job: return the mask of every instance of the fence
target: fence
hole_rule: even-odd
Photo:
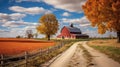
[[[40,49],[32,53],[28,52],[23,52],[25,53],[21,56],[16,56],[6,57],[3,55],[1,55],[0,63],[1,61],[0,66],[1,67],[17,67],[21,66],[24,67],[22,66],[23,64],[24,66],[25,67],[28,67],[28,65],[32,60],[33,59],[37,57],[43,56],[42,57],[41,59],[44,60],[45,56],[44,58],[44,55],[48,55],[48,57],[51,52],[52,54],[52,52],[57,50],[58,49],[59,49],[65,45],[66,44],[62,42],[60,44],[44,49]]]

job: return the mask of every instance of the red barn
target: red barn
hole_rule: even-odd
[[[69,27],[65,26],[61,29],[61,34],[56,37],[59,38],[64,38],[62,39],[67,38],[73,38],[77,39],[82,38],[89,38],[89,36],[85,34],[82,34],[80,29],[75,27],[74,28],[72,23]]]

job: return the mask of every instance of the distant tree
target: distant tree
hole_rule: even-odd
[[[117,32],[118,42],[120,42],[120,0],[86,0],[88,1],[84,4],[86,5],[83,5],[83,9],[86,16],[91,22],[92,27],[93,26],[97,26],[98,27],[98,31],[100,34],[104,34],[107,30],[109,31],[113,31]]]
[[[36,33],[34,35],[36,39],[38,37],[38,33]]]
[[[28,39],[33,38],[33,34],[32,30],[26,30],[26,34]]]
[[[15,37],[17,38],[21,38],[21,36],[19,35],[17,36]]]
[[[50,36],[55,34],[56,32],[57,34],[58,28],[59,26],[58,21],[55,15],[53,14],[46,14],[42,16],[39,21],[40,25],[36,28],[39,33],[46,35],[46,37],[49,41],[50,40]]]

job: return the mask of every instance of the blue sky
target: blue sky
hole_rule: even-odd
[[[102,35],[98,34],[97,31],[97,27],[94,28],[90,26],[90,22],[85,16],[83,11],[81,7],[86,1],[87,0],[0,0],[0,37],[17,37],[15,36],[20,35],[25,36],[25,31],[29,29],[33,30],[34,33],[36,33],[36,29],[35,29],[38,24],[39,18],[43,15],[49,13],[54,13],[58,20],[60,25],[59,28],[60,28],[57,34],[56,35],[60,33],[61,28],[64,26],[69,26],[71,22],[75,24],[73,25],[79,28],[80,28],[83,34],[87,34],[91,37],[106,37],[110,35],[116,36],[117,35],[113,32],[106,32],[106,34]],[[44,36],[40,34],[39,37],[43,37]]]

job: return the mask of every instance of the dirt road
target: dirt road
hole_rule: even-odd
[[[92,56],[88,56],[88,59],[90,57],[92,58],[88,60],[85,56],[85,51],[83,51],[83,49],[79,47],[77,48],[76,52],[72,58],[71,59],[69,63],[69,67],[120,67],[120,64],[117,62],[113,60],[106,55],[90,47],[85,43],[87,42],[81,42],[81,44],[77,46],[81,46],[80,45],[83,47],[84,47],[84,49],[88,51],[88,53]]]
[[[120,67],[120,64],[117,62],[113,60],[106,55],[88,46],[85,41],[81,42],[78,42],[74,44],[66,51],[58,58],[49,66],[51,67]],[[81,46],[85,48],[84,49],[88,51],[92,58],[90,63],[88,63],[88,59],[85,57],[85,53],[83,49],[78,46],[83,45]]]
[[[58,58],[49,66],[52,67],[67,67],[68,63],[69,63],[69,61],[74,54],[79,43],[80,42],[77,42],[75,43],[67,50]]]
[[[120,64],[117,62],[113,60],[106,55],[90,47],[85,43],[87,42],[83,42],[82,46],[83,44],[83,48],[84,46],[93,57],[93,65],[94,63],[93,67],[120,67]]]

